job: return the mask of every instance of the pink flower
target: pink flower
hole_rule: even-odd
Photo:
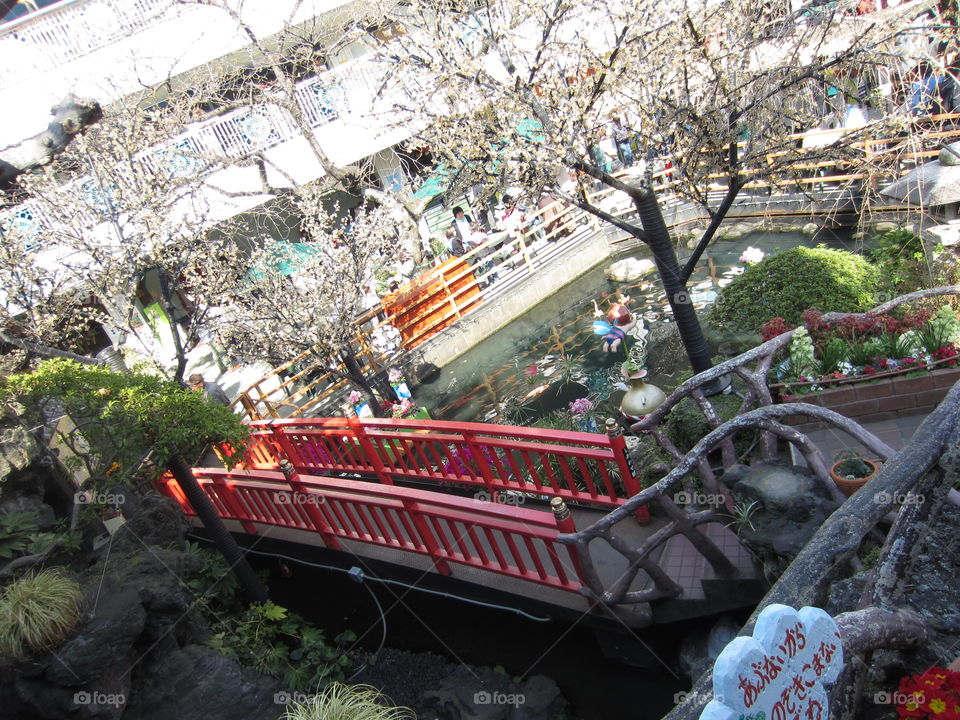
[[[587,398],[579,398],[570,403],[569,404],[569,411],[572,416],[581,416],[593,410],[595,405]]]
[[[357,404],[362,398],[362,394],[356,390],[352,390],[347,397],[348,402],[353,405]]]
[[[403,374],[399,369],[395,368],[391,368],[388,373],[388,378],[391,383],[399,383],[403,378]]]

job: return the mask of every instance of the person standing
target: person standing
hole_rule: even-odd
[[[473,232],[472,220],[459,205],[453,208],[453,221],[452,225],[459,237],[461,247],[464,248],[471,244]],[[461,249],[460,255],[464,251]]]
[[[188,377],[188,385],[192,391],[203,393],[209,400],[224,406],[230,406],[231,402],[229,398],[218,383],[210,381],[205,381],[203,375],[196,373]]]
[[[632,135],[629,129],[623,125],[618,115],[611,115],[611,126],[613,138],[615,142],[619,159],[624,167],[628,167],[633,164]]]

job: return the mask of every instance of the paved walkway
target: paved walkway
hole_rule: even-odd
[[[863,426],[892,448],[899,450],[907,444],[920,425],[926,418],[925,414],[916,415],[874,422],[864,423]],[[828,463],[832,461],[835,455],[844,448],[851,447],[862,450],[863,446],[855,441],[845,432],[835,429],[814,430],[806,434],[819,447]],[[803,464],[802,457],[794,451],[794,463]]]

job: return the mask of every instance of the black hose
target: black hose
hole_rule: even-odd
[[[171,456],[168,467],[218,549],[222,554],[239,581],[250,603],[263,603],[269,600],[267,591],[247,561],[243,553],[217,513],[213,505],[200,486],[183,456],[178,453]]]

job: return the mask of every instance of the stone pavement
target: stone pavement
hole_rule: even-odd
[[[910,416],[872,422],[863,423],[863,426],[892,448],[898,450],[905,446],[926,417],[925,413]],[[863,446],[855,441],[845,432],[835,429],[815,430],[807,433],[811,440],[818,446],[827,462],[831,464],[835,455],[841,450],[848,447],[864,450]],[[804,464],[801,455],[792,449],[795,464]]]

